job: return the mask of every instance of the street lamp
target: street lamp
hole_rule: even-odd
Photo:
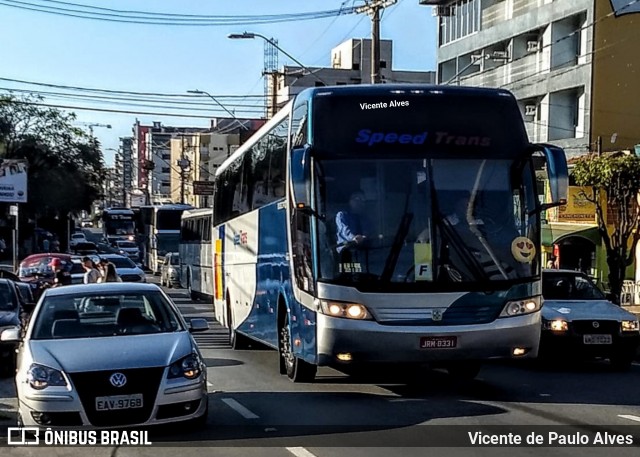
[[[230,39],[253,39],[257,37],[261,38],[272,45],[286,56],[288,57],[299,66],[305,70],[323,84],[327,85],[327,83],[323,80],[316,74],[303,64],[294,57],[285,51],[280,47],[272,40],[261,34],[253,32],[246,32],[246,31],[240,34],[229,34],[228,37]]]
[[[226,112],[234,119],[239,123],[242,128],[249,130],[249,128],[235,116],[235,114],[228,109],[216,98],[209,93],[205,91],[199,90],[187,90],[187,93],[202,95],[206,95],[214,101]]]

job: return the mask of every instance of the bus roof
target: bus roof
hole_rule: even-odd
[[[511,92],[505,89],[495,88],[437,85],[415,83],[417,84],[367,84],[332,86],[313,87],[304,89],[291,100],[229,157],[217,168],[215,175],[216,179],[237,158],[241,156],[248,150],[266,133],[282,121],[290,112],[293,106],[301,100],[309,100],[319,96],[339,95],[343,96],[354,95],[387,95],[397,96],[403,94],[461,95],[477,98],[486,98],[508,97],[513,99],[515,104],[515,98]]]
[[[182,215],[182,219],[186,219],[203,216],[210,215],[212,215],[214,209],[210,208],[196,208],[198,209],[193,209],[184,211]]]

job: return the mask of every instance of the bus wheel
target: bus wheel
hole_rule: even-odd
[[[290,379],[294,382],[312,382],[315,378],[317,366],[298,358],[293,353],[292,348],[291,337],[289,327],[289,322],[288,313],[285,316],[283,325],[280,332],[280,357],[284,366],[284,370],[289,379]]]
[[[197,293],[192,288],[191,275],[190,271],[187,275],[187,286],[189,295],[191,300],[196,301],[199,297]]]
[[[458,379],[467,380],[471,380],[475,378],[479,373],[481,368],[481,363],[478,361],[474,361],[471,360],[467,361],[456,362],[451,364],[447,366],[447,370],[450,376]]]
[[[233,350],[239,350],[246,349],[249,345],[248,339],[244,335],[240,334],[235,330],[231,312],[231,304],[228,298],[228,303],[227,310],[228,316],[227,320],[229,327],[229,343]]]

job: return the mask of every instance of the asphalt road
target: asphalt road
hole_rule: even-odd
[[[638,455],[638,447],[626,446],[611,448],[593,447],[593,438],[597,432],[640,437],[640,365],[636,364],[628,373],[613,372],[606,363],[541,367],[534,364],[495,363],[485,366],[475,381],[455,381],[443,372],[433,371],[409,384],[387,372],[367,379],[352,379],[332,369],[321,368],[314,384],[295,384],[278,374],[278,353],[263,348],[235,351],[229,347],[227,332],[215,323],[210,303],[192,302],[183,290],[167,289],[185,317],[205,317],[211,324],[210,330],[195,336],[208,365],[210,413],[206,430],[198,431],[172,427],[150,430],[151,447],[101,447],[91,450],[92,455],[151,457],[180,454],[185,457],[207,455],[290,457],[414,456],[430,454],[512,456],[548,455],[561,456]],[[0,437],[6,437],[6,429],[15,418],[15,399],[12,381],[4,378],[0,383]],[[5,456],[85,456],[88,448],[41,448],[11,447],[0,450]],[[512,447],[472,446],[471,438],[477,432],[502,436]],[[542,436],[546,445],[554,432],[558,438],[550,448],[524,446],[528,435]],[[586,438],[590,444],[585,447],[572,447],[561,442]],[[514,444],[506,435],[510,432],[523,437],[523,444]]]

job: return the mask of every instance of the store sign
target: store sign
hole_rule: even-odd
[[[214,182],[210,181],[194,181],[193,183],[194,195],[213,195],[214,191]]]
[[[6,159],[0,161],[0,202],[19,203],[27,203],[27,160],[12,160]]]
[[[589,200],[592,195],[591,191],[578,186],[569,186],[567,204],[559,207],[558,212],[558,222],[589,223],[596,223],[596,204]]]

